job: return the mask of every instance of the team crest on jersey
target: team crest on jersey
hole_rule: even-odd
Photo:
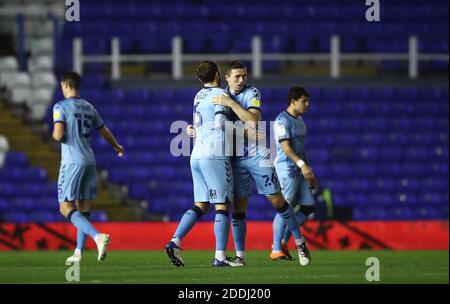
[[[215,189],[210,189],[209,191],[209,195],[211,200],[216,199],[217,199],[217,194]]]

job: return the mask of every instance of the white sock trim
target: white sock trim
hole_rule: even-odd
[[[224,251],[216,251],[215,254],[215,258],[220,261],[224,261],[226,258],[226,252]]]
[[[174,237],[170,240],[173,242],[179,247],[180,247],[181,241],[178,237]]]
[[[299,239],[295,239],[295,242],[297,246],[300,245],[305,242],[305,240],[303,236]]]
[[[244,259],[245,257],[245,251],[236,251],[236,256],[241,258]]]

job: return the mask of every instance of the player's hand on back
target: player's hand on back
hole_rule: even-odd
[[[213,104],[217,105],[221,105],[230,107],[233,102],[234,102],[233,100],[228,94],[224,93],[220,96],[215,96],[212,101]]]
[[[189,136],[189,137],[193,138],[197,135],[196,134],[194,127],[192,125],[188,125],[186,128],[186,132]]]
[[[123,157],[125,152],[123,146],[119,145],[116,147],[114,147],[114,149],[117,153],[118,158],[119,157]]]

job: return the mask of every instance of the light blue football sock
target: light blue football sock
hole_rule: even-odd
[[[277,209],[278,213],[279,213],[283,220],[285,225],[290,229],[296,240],[300,240],[302,237],[297,221],[292,208],[291,207],[286,201],[285,203],[281,208]]]
[[[279,213],[277,213],[274,218],[273,223],[273,246],[272,250],[275,251],[281,251],[281,242],[283,234],[283,232],[286,226],[284,223],[283,219]]]
[[[87,237],[87,234],[86,234],[79,229],[77,229],[77,244],[76,249],[83,251],[84,249]],[[81,214],[85,216],[88,221],[90,221],[90,212],[81,212]]]
[[[232,233],[236,252],[237,251],[245,251],[245,247],[246,227],[247,229],[246,221],[246,217],[245,213],[233,213],[232,216]]]
[[[305,214],[299,211],[295,213],[296,218],[297,222],[301,228],[306,218]],[[284,231],[283,240],[283,241],[287,243],[289,240],[292,234],[290,230],[285,227]]]
[[[93,226],[81,212],[74,210],[69,213],[69,214],[68,218],[77,229],[86,234],[90,236],[94,239],[98,232]]]
[[[214,230],[216,241],[216,251],[226,251],[226,245],[227,247],[230,226],[228,212],[226,211],[221,210],[217,210],[216,212],[214,226]]]
[[[203,215],[203,212],[199,207],[195,206],[194,207],[186,211],[179,223],[178,227],[177,228],[173,237],[175,238],[176,237],[180,239],[180,240],[187,235],[187,234],[192,228],[196,223],[199,218]]]

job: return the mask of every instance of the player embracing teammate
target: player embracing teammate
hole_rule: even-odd
[[[214,227],[216,238],[216,255],[212,266],[242,266],[246,265],[245,254],[246,214],[248,203],[248,198],[251,194],[251,178],[255,181],[259,193],[265,195],[275,209],[284,226],[288,227],[294,237],[298,252],[300,265],[304,266],[310,263],[311,257],[304,238],[301,233],[293,209],[286,201],[281,192],[274,166],[270,162],[270,153],[268,147],[259,145],[255,147],[248,144],[252,138],[249,134],[258,134],[257,127],[261,117],[261,99],[259,91],[255,88],[246,84],[247,72],[245,65],[238,61],[233,61],[228,66],[225,76],[228,85],[225,91],[218,88],[198,102],[199,97],[204,95],[201,89],[194,99],[194,127],[188,127],[188,133],[196,138],[191,159],[191,169],[193,178],[195,202],[194,207],[184,214],[172,239],[166,246],[166,253],[174,266],[184,266],[184,261],[181,256],[181,240],[190,231],[202,214],[208,211],[210,203],[216,203],[216,216]],[[233,157],[223,159],[224,166],[218,167],[205,165],[199,169],[197,151],[201,145],[203,153],[212,147],[217,150],[217,145],[205,145],[201,143],[219,137],[209,136],[202,127],[205,122],[216,120],[213,115],[225,115],[224,119],[233,122],[240,121],[246,125],[245,132],[235,132],[243,135],[235,137],[236,143],[243,141],[243,151],[234,151]],[[236,250],[236,255],[234,259],[227,258],[225,250],[228,238],[229,226],[228,216],[230,202],[233,206],[232,232]],[[220,85],[220,74],[216,65],[211,62],[207,62],[219,78],[214,82],[210,79],[203,79],[199,73],[200,67],[206,63],[202,62],[197,70],[197,77],[208,87]],[[234,200],[231,196],[225,196],[226,191],[223,187],[229,187],[228,192],[234,192]],[[225,207],[217,209],[218,203]],[[233,176],[234,184],[228,181]],[[227,197],[230,201],[226,202],[222,199]],[[199,192],[203,193],[201,202]],[[198,111],[203,107],[206,112]],[[221,138],[230,138],[228,134]],[[228,177],[222,182],[223,176]],[[223,198],[218,201],[214,198]],[[203,180],[199,184],[198,179]]]

